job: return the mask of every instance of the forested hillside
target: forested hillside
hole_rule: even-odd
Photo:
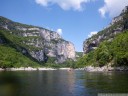
[[[106,65],[111,66],[128,66],[128,31],[126,31],[124,32],[119,34],[115,37],[113,41],[105,41],[101,43],[97,49],[92,51],[87,54],[86,54],[81,58],[79,59],[77,63],[79,67],[88,66],[88,65],[97,66],[101,67]]]
[[[89,38],[84,41],[83,46],[84,56],[78,60],[78,66],[89,66],[87,65],[97,66],[101,67],[106,65],[109,66],[128,66],[128,6],[127,6],[122,10],[121,14],[113,19],[109,26],[104,29],[96,34]]]

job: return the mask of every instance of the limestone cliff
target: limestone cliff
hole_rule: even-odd
[[[126,6],[122,11],[120,15],[114,18],[108,27],[107,27],[103,30],[99,32],[95,35],[94,35],[91,37],[85,40],[83,44],[83,48],[84,54],[85,54],[95,49],[99,46],[99,44],[105,40],[112,41],[116,34],[117,35],[118,33],[125,32],[123,31],[128,30],[128,6]]]
[[[56,49],[58,61],[60,63],[64,62],[66,59],[71,59],[71,57],[74,61],[75,59],[75,49],[72,43],[70,42],[65,41],[63,42],[59,42],[56,47],[58,47]]]
[[[27,53],[37,60],[41,62],[43,61],[47,61],[48,58],[52,57],[56,59],[55,63],[62,63],[68,59],[76,60],[75,59],[75,49],[74,45],[70,42],[65,40],[56,32],[54,32],[50,30],[43,28],[30,25],[23,24],[15,22],[12,21],[8,19],[1,16],[0,17],[0,28],[2,28],[8,32],[14,37],[12,38],[18,38],[15,40],[12,39],[12,43],[13,42],[20,45],[23,49],[21,49],[23,54]],[[3,43],[4,40],[1,37],[0,39],[0,43]],[[26,50],[23,50],[24,48]]]

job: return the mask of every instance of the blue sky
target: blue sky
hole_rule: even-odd
[[[65,39],[72,42],[75,46],[76,51],[82,51],[83,47],[83,41],[89,37],[91,33],[96,33],[96,32],[101,30],[109,24],[112,18],[120,14],[121,10],[125,7],[124,6],[128,5],[128,0],[0,0],[0,16],[3,16],[8,18],[14,21],[27,24],[34,25],[50,29],[55,31],[59,30],[58,31],[62,36]]]

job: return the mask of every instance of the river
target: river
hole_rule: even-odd
[[[53,71],[1,71],[0,74],[0,96],[97,96],[98,93],[128,93],[128,73],[126,72],[88,72],[77,70],[70,71],[62,70],[55,70]]]

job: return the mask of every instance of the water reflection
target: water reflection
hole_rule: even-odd
[[[128,73],[120,72],[99,72],[101,73],[97,72],[92,73],[94,72],[90,73],[85,73],[84,76],[81,77],[84,79],[85,84],[84,84],[86,89],[89,94],[96,96],[96,94],[101,93],[128,93]]]
[[[19,88],[21,87],[20,84],[21,84],[20,80],[21,79],[16,76],[17,75],[11,74],[7,74],[5,73],[4,75],[3,71],[0,75],[0,96],[19,96],[19,94],[18,94],[20,90]]]
[[[96,72],[92,73],[90,73],[83,71],[40,71],[19,71],[15,72],[0,72],[0,96],[97,96],[98,93],[128,93],[128,77],[127,79],[128,73],[119,72],[117,73],[112,72],[100,73]]]

